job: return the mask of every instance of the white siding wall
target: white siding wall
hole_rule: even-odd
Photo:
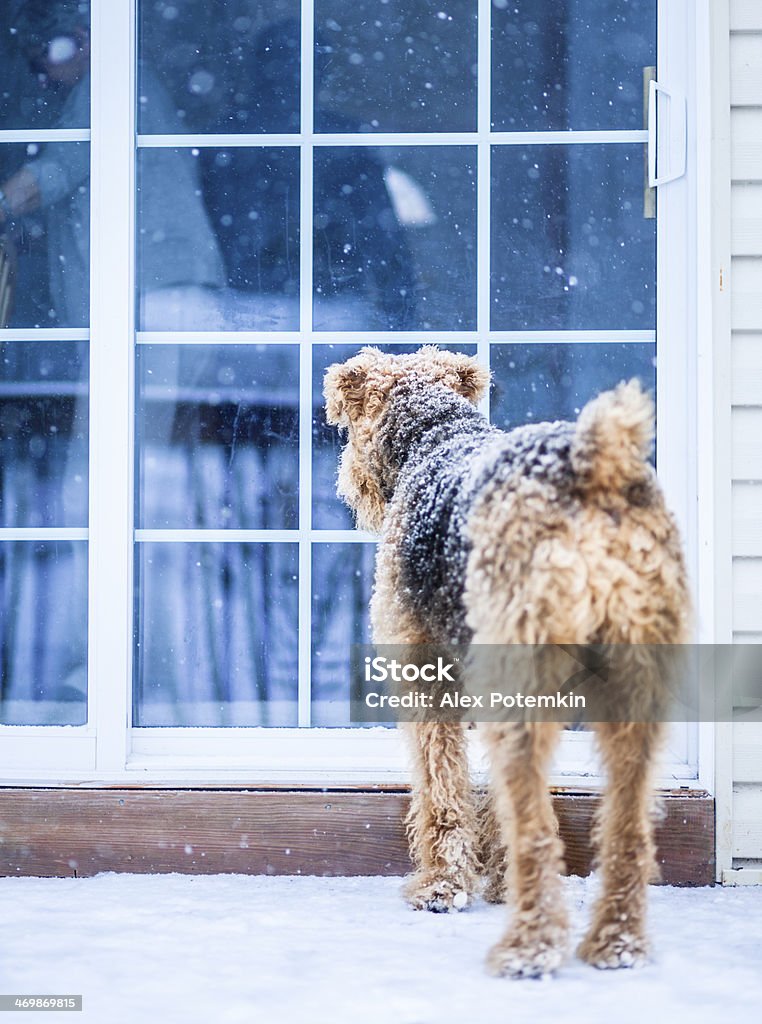
[[[762,0],[731,0],[730,40],[732,263],[732,464],[733,628],[737,642],[762,642]],[[733,825],[732,850],[735,866],[762,865],[762,724],[738,724],[733,727]]]

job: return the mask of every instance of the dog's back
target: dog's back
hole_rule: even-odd
[[[463,399],[445,389],[418,395],[414,386],[394,396],[379,440],[400,470],[389,509],[388,528],[399,539],[396,544],[400,581],[415,617],[437,641],[482,643],[589,643],[589,642],[676,643],[685,641],[688,601],[679,537],[647,458],[653,435],[653,404],[634,381],[599,396],[585,407],[576,423],[543,423],[505,433],[492,427]],[[395,444],[405,459],[392,458]]]

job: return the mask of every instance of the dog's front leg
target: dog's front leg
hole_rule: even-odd
[[[508,852],[509,898],[513,904],[510,928],[489,954],[488,967],[494,974],[518,977],[534,977],[549,974],[560,965],[566,950],[568,925],[560,878],[563,869],[562,848],[546,778],[547,771],[559,730],[557,723],[488,723],[484,728],[491,764],[495,808]]]
[[[405,897],[414,908],[442,912],[465,907],[476,891],[479,881],[476,814],[469,776],[465,733],[460,725],[427,722],[403,725],[412,752],[413,790],[407,826],[411,855],[416,871],[405,887]]]

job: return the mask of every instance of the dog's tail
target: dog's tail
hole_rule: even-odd
[[[578,419],[571,451],[572,465],[584,490],[589,491],[622,492],[633,484],[643,481],[649,474],[647,463],[654,439],[655,413],[653,402],[649,395],[643,391],[638,381],[634,379],[629,382],[619,384],[616,389],[601,394],[584,407]]]

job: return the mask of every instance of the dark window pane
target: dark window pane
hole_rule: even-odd
[[[87,542],[40,541],[0,542],[0,724],[25,725],[82,725],[87,719]]]
[[[88,524],[88,347],[86,343],[37,342],[21,343],[0,342],[0,525],[6,527],[83,527]]]
[[[330,529],[353,528],[352,513],[336,495],[336,478],[343,439],[336,428],[326,424],[323,394],[323,378],[328,367],[334,363],[344,362],[359,352],[362,346],[346,344],[322,344],[313,346],[313,376],[312,387],[313,401],[312,424],[312,519],[314,529]],[[420,346],[412,344],[377,345],[381,351],[398,354],[415,352]],[[451,344],[438,346],[444,349],[469,355],[476,355],[476,346],[467,344]]]
[[[643,216],[643,146],[618,145],[527,146],[496,146],[492,152],[491,328],[501,330],[534,329],[596,329],[600,330],[653,329],[655,325],[655,220]]]
[[[139,99],[138,130],[144,134],[208,131],[254,133],[270,132],[289,133],[299,132],[300,86],[300,39],[299,0],[220,0],[212,5],[206,0],[141,0],[139,7]]]
[[[201,149],[200,157],[203,197],[223,260],[226,279],[225,288],[218,293],[220,329],[273,330],[299,330],[299,150],[295,147],[285,149],[232,147],[224,150]]]
[[[298,330],[299,321],[299,149],[235,148],[225,149],[144,149],[138,153],[138,248],[137,273],[140,330]]]
[[[225,285],[225,273],[221,253],[203,199],[198,149],[143,149],[138,153],[137,236],[137,258],[136,279],[139,303],[139,328],[145,330],[219,330],[221,319],[217,290]]]
[[[0,221],[0,262],[5,262],[10,277],[0,276],[0,327],[86,327],[89,321],[90,154],[88,143],[50,142],[21,146],[0,144],[0,187],[15,215],[12,224]]]
[[[346,726],[350,724],[350,654],[352,645],[370,642],[368,614],[374,568],[375,545],[365,543],[321,544],[313,545],[312,583],[312,723],[316,726]]]
[[[385,149],[341,147],[316,149],[314,193],[314,324],[316,331],[345,330],[473,329],[476,322],[476,153],[473,147],[436,147]]]
[[[477,0],[461,0],[460,4],[443,5],[437,0],[383,0],[317,0],[315,18],[315,130],[321,132],[385,131],[390,132],[475,131],[476,121]]]
[[[78,0],[27,0],[23,3],[7,1],[0,6],[0,129],[61,128],[88,128],[90,123],[89,91],[90,87],[90,3]]]
[[[492,123],[495,131],[546,130],[643,129],[643,67],[656,65],[656,0],[492,0]]]
[[[187,346],[139,346],[137,366],[138,391],[137,426],[138,524],[148,528],[223,528],[284,529],[297,527],[299,355],[297,346]]]
[[[655,346],[651,344],[624,343],[558,344],[504,344],[491,346],[491,362],[494,384],[491,394],[491,418],[496,425],[506,430],[526,423],[576,419],[583,406],[600,392],[614,387],[621,381],[637,377],[648,391],[655,391]]]
[[[136,546],[136,641],[134,719],[137,726],[293,726],[297,723],[297,588],[298,546],[293,544],[145,543]]]

